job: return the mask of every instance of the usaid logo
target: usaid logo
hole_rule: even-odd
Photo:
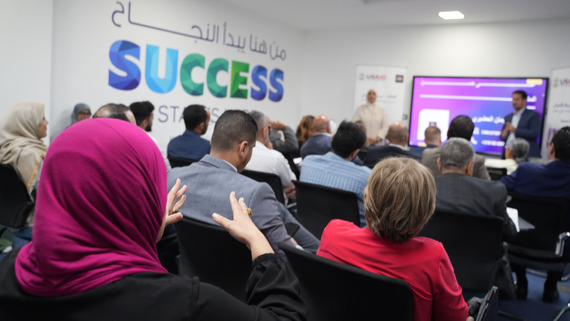
[[[371,74],[361,73],[360,73],[358,77],[359,80],[362,81],[385,81],[386,79],[386,75]]]
[[[570,86],[570,78],[555,78],[553,84],[554,82],[553,87],[555,87],[555,88],[559,86],[564,87]]]

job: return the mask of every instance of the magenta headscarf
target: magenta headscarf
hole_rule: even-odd
[[[156,145],[141,128],[122,120],[98,118],[79,122],[71,126],[59,135],[49,147],[43,166],[37,195],[35,224],[33,229],[32,242],[21,249],[16,261],[16,276],[23,290],[32,295],[50,297],[80,293],[109,283],[138,272],[166,272],[159,262],[156,249],[156,240],[164,215],[167,196],[167,184],[165,163]]]

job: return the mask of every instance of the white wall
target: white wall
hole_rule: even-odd
[[[376,28],[369,29],[321,31],[308,33],[305,40],[305,53],[301,115],[326,113],[334,120],[351,119],[354,101],[354,81],[357,64],[403,67],[408,69],[406,92],[403,110],[403,114],[409,114],[411,94],[411,80],[414,75],[433,76],[534,76],[549,77],[553,68],[570,65],[570,37],[570,21],[553,21],[498,24]]]
[[[14,104],[21,101],[36,101],[46,104],[46,115],[49,115],[51,83],[51,76],[52,54],[51,50],[52,34],[52,0],[30,0],[22,1],[0,0],[0,38],[2,42],[0,53],[0,69],[2,73],[0,80],[0,117]]]

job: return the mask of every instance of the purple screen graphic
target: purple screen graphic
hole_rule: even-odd
[[[442,141],[445,141],[449,123],[455,117],[459,115],[466,115],[472,118],[475,125],[472,142],[476,152],[480,153],[501,155],[504,143],[499,137],[504,124],[504,117],[515,110],[512,106],[512,93],[516,90],[524,90],[527,94],[527,109],[537,111],[541,116],[541,125],[543,121],[548,85],[548,78],[477,78],[455,77],[426,77],[414,76],[412,95],[409,146],[421,146],[424,142],[424,131],[428,126],[433,125],[439,127],[442,132]],[[540,135],[537,140],[540,144]]]

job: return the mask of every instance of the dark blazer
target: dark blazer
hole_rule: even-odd
[[[541,128],[541,121],[540,116],[537,112],[525,109],[522,114],[515,132],[515,137],[524,139],[528,141],[529,145],[529,157],[540,157],[540,149],[537,143],[537,139],[540,134]],[[514,113],[509,113],[505,118],[505,123],[511,123]]]
[[[570,200],[570,164],[558,160],[554,160],[545,165],[526,162],[520,163],[516,171],[507,176],[502,177],[499,182],[505,185],[507,190],[523,194],[541,197],[561,198]]]
[[[454,173],[449,173],[434,177],[436,185],[436,210],[454,213],[463,214],[493,215],[500,217],[504,220],[503,231],[504,236],[508,238],[517,234],[516,227],[507,214],[506,209],[507,190],[503,185],[497,182]]]
[[[406,157],[414,159],[420,161],[421,155],[411,152],[395,146],[386,145],[384,146],[373,146],[369,147],[365,161],[365,165],[372,168],[377,163],[383,159],[389,157]]]
[[[314,135],[301,146],[300,150],[300,154],[302,158],[304,158],[309,155],[323,155],[327,153],[331,150],[332,139],[329,134],[321,134],[319,133]]]

